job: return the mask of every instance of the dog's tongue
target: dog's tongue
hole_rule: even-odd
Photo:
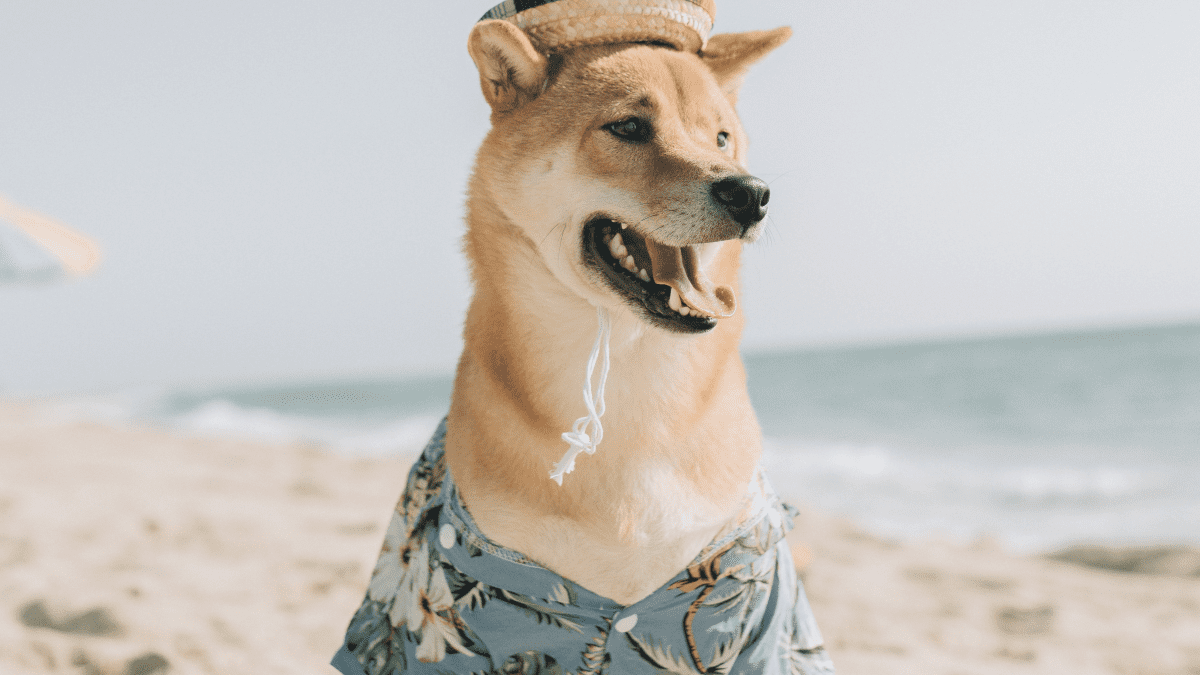
[[[658,243],[648,237],[644,239],[652,264],[651,272],[654,282],[672,287],[678,292],[684,303],[701,314],[717,318],[724,318],[733,315],[736,309],[736,298],[731,286],[712,283],[700,261],[697,246],[674,247]]]

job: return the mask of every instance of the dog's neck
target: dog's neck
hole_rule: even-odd
[[[744,371],[736,348],[743,321],[735,315],[704,335],[680,336],[651,326],[627,308],[612,306],[611,372],[608,377],[603,441],[595,455],[580,455],[575,469],[559,487],[547,476],[568,447],[560,435],[585,413],[583,393],[586,364],[597,334],[596,308],[557,281],[541,261],[536,250],[496,208],[470,203],[466,249],[473,262],[475,291],[467,317],[446,442],[447,460],[466,501],[485,532],[503,544],[520,546],[523,536],[489,531],[488,522],[505,531],[513,526],[510,515],[594,531],[598,537],[639,548],[655,537],[671,536],[700,542],[736,513],[758,460],[761,435],[746,392]]]

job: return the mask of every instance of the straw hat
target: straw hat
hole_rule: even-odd
[[[664,42],[682,51],[698,52],[705,46],[715,18],[715,0],[505,0],[484,15],[480,20],[499,19],[508,21],[524,31],[541,51],[552,52],[585,45],[627,42]]]

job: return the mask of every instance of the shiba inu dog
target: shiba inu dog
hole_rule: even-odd
[[[482,20],[470,34],[468,48],[493,115],[468,188],[465,245],[474,285],[449,415],[409,478],[365,600],[334,663],[346,673],[435,672],[832,672],[782,538],[791,521],[757,468],[762,438],[748,395],[738,345],[744,319],[737,310],[740,249],[762,232],[771,190],[745,168],[747,140],[734,107],[747,68],[788,39],[789,29],[712,36],[698,54],[654,41],[595,44],[548,52],[512,21]],[[597,331],[597,307],[611,318],[611,355],[603,443],[558,485],[546,475],[565,450],[563,434],[584,411],[580,385]]]
[[[789,30],[712,37],[703,55],[686,54],[656,45],[628,44],[584,48],[551,60],[536,52],[523,32],[500,21],[477,25],[469,44],[492,112],[493,129],[481,147],[469,191],[466,248],[476,281],[447,429],[446,458],[471,513],[487,536],[610,598],[629,604],[671,579],[735,514],[760,456],[760,432],[749,400],[737,346],[744,319],[736,310],[741,245],[760,234],[770,193],[764,182],[746,173],[747,140],[733,107],[746,67],[788,38]],[[585,459],[561,487],[546,479],[547,468],[564,453],[561,435],[581,413],[580,380],[596,329],[595,306],[608,307],[613,317],[612,360],[603,450]]]

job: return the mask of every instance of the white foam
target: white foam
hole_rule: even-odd
[[[243,406],[223,398],[210,399],[196,406],[179,411],[172,403],[173,393],[161,388],[146,387],[128,389],[102,394],[80,395],[55,399],[42,408],[46,423],[59,424],[84,421],[116,425],[147,422],[190,436],[246,439],[271,443],[305,443],[345,454],[374,456],[409,453],[420,450],[436,428],[441,418],[440,414],[406,414],[402,412],[389,416],[378,414],[369,415],[315,416],[286,413],[264,407]]]
[[[79,421],[97,422],[118,425],[139,421],[146,421],[155,415],[168,395],[165,389],[157,387],[132,387],[116,391],[97,394],[85,394],[57,397],[48,401],[41,407],[45,420],[54,423],[67,423]]]
[[[1150,494],[1167,486],[1169,478],[1164,472],[1151,469],[1114,467],[1110,466],[1078,467],[1047,465],[1023,466],[999,472],[995,481],[995,489],[997,493],[1021,502],[1036,503],[1111,501]]]
[[[242,407],[226,400],[217,399],[206,403],[190,411],[168,419],[169,425],[177,431],[194,435],[244,438],[275,443],[308,443],[349,454],[375,455],[412,452],[421,449],[442,418],[435,415],[420,415],[398,419],[366,420],[351,418],[322,418],[287,414],[264,408]]]
[[[1200,524],[1190,528],[1175,516],[1197,506],[1187,486],[1199,476],[1161,466],[1117,464],[1110,462],[1067,464],[1053,452],[1045,452],[1046,461],[1030,461],[1030,452],[1014,453],[995,448],[987,452],[917,452],[879,445],[818,444],[767,439],[763,462],[781,495],[800,503],[850,517],[879,534],[904,539],[940,537],[966,541],[988,534],[1017,550],[1044,550],[1083,539],[1112,540],[1200,540]]]

